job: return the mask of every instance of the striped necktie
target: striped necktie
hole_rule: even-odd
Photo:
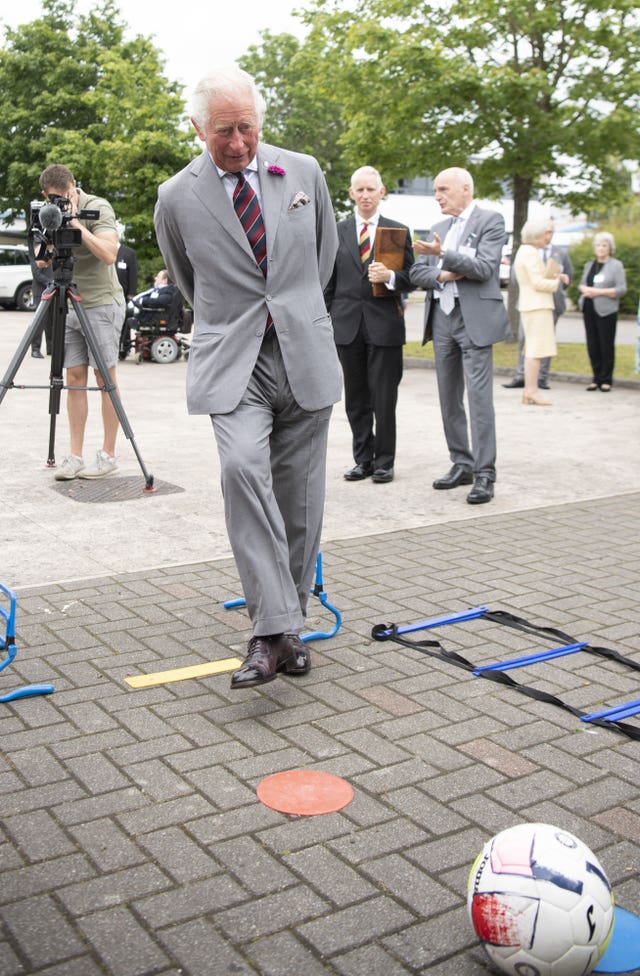
[[[266,279],[267,269],[267,257],[265,228],[259,203],[256,195],[242,173],[234,174],[237,178],[237,184],[233,194],[233,201],[234,207],[248,239],[258,264]]]
[[[371,255],[371,243],[368,228],[368,224],[364,222],[359,238],[359,244],[360,256],[362,264],[366,264]]]
[[[242,172],[229,174],[237,178],[237,184],[233,193],[233,205],[252,249],[257,263],[266,279],[267,275],[267,261],[266,234],[262,214],[257,196],[244,176]],[[265,336],[273,326],[273,319],[269,311],[265,328]]]

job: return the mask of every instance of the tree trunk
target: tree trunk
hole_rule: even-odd
[[[521,241],[521,229],[528,217],[528,209],[532,188],[532,179],[527,176],[515,175],[513,179],[513,228],[511,256],[512,264]],[[519,316],[516,306],[516,289],[512,280],[510,280],[508,292],[508,314],[514,338],[518,337]]]

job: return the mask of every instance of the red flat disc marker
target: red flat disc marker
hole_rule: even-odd
[[[291,770],[272,775],[264,779],[257,788],[257,796],[265,806],[283,813],[305,816],[315,816],[335,812],[345,807],[352,801],[354,794],[352,787],[344,780],[334,775],[319,771]]]

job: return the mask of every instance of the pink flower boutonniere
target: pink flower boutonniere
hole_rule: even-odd
[[[269,165],[268,168],[268,172],[278,176],[282,176],[286,175],[286,171],[283,169],[275,165]]]

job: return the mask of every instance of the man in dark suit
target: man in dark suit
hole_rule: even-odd
[[[560,266],[561,271],[569,277],[569,284],[573,277],[573,266],[566,250],[552,245],[555,228],[553,220],[549,218],[545,241],[541,251],[541,255],[545,263],[551,258]],[[524,378],[524,332],[520,321],[518,332],[518,358],[516,370],[512,379],[507,383],[501,384],[506,389],[523,389],[525,385]],[[565,293],[567,285],[562,284],[553,294],[553,321],[555,327],[559,318],[566,311],[566,300]],[[551,357],[541,358],[538,382],[538,387],[545,390],[549,389],[549,373]],[[511,277],[515,282],[515,275]]]
[[[435,197],[443,213],[452,218],[435,225],[429,240],[416,242],[415,249],[421,256],[410,271],[413,284],[426,290],[424,344],[433,336],[437,379],[443,426],[453,466],[445,476],[433,482],[434,489],[444,490],[474,483],[466,499],[469,504],[485,504],[493,498],[496,475],[496,440],[493,401],[493,366],[492,345],[512,336],[499,284],[499,265],[506,236],[503,217],[496,212],[479,208],[473,200],[473,179],[465,169],[454,167],[441,172],[434,181]],[[471,434],[471,448],[463,399],[466,386],[469,407]]]
[[[138,275],[137,256],[135,251],[130,247],[120,241],[117,254],[116,267],[118,279],[122,288],[126,302],[132,299],[137,293],[137,283]]]
[[[233,66],[212,72],[200,81],[194,92],[192,123],[205,147],[202,154],[159,188],[155,216],[157,238],[170,275],[194,310],[194,327],[187,372],[187,403],[190,414],[210,414],[218,449],[227,528],[253,627],[246,658],[231,680],[231,689],[250,688],[275,679],[278,673],[305,675],[310,669],[310,652],[300,639],[319,546],[324,504],[327,438],[332,405],[341,398],[341,375],[323,290],[330,278],[337,248],[336,224],[327,185],[315,158],[268,145],[259,141],[266,105],[250,75]]]
[[[332,318],[335,339],[344,377],[346,411],[352,432],[355,466],[343,476],[349,481],[359,481],[371,476],[375,483],[387,483],[393,480],[396,444],[396,409],[398,389],[403,370],[402,347],[406,339],[402,294],[414,289],[409,278],[409,270],[414,261],[410,232],[407,226],[379,215],[377,206],[386,193],[380,175],[372,166],[363,166],[353,173],[349,194],[355,205],[355,214],[338,223],[339,248],[331,281],[325,292],[325,299]],[[403,267],[395,272],[374,257],[377,227],[394,227],[406,232]],[[374,297],[373,283],[382,283],[385,290],[383,297]]]

